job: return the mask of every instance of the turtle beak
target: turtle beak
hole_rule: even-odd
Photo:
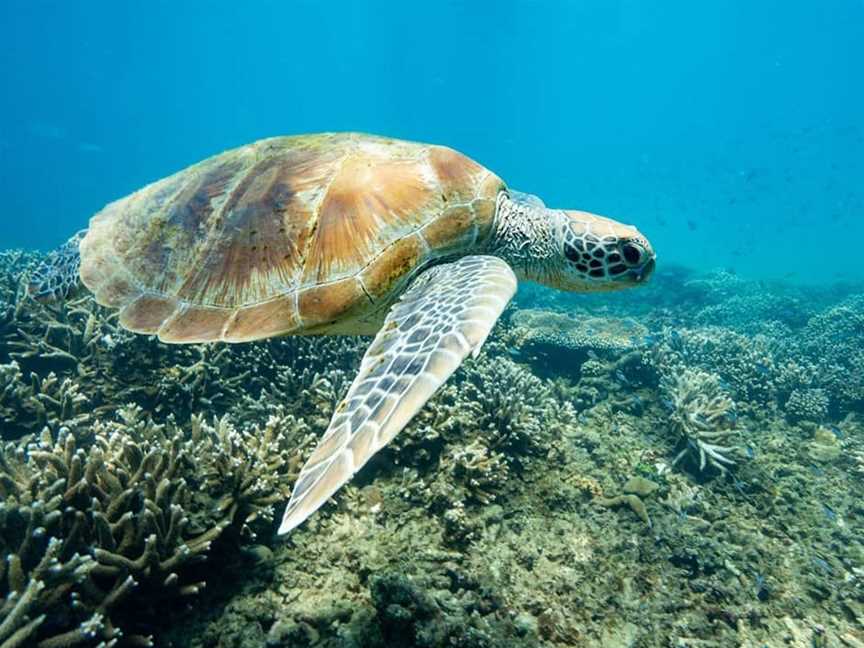
[[[631,270],[631,274],[636,282],[639,283],[646,281],[654,271],[656,266],[656,255],[652,255],[642,267]]]

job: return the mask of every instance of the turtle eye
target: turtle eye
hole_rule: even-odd
[[[636,243],[630,242],[622,244],[621,252],[626,262],[631,265],[636,265],[640,263],[644,253],[644,249]]]

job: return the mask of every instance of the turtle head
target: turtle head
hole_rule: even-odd
[[[562,290],[584,292],[616,290],[644,283],[655,269],[655,254],[647,238],[635,228],[604,217],[581,211],[550,209],[536,196],[508,189],[499,195],[492,249],[508,261],[520,277]]]
[[[619,223],[611,219],[586,212],[571,210],[557,210],[559,235],[557,242],[560,253],[560,272],[554,283],[556,288],[572,291],[611,291],[644,283],[654,270],[656,256],[647,238],[634,227]]]

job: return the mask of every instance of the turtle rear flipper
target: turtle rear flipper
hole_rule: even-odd
[[[59,248],[49,253],[37,267],[27,276],[23,288],[25,294],[39,301],[49,302],[62,300],[68,298],[81,288],[79,276],[80,260],[79,245],[87,230],[81,230],[73,236]]]
[[[301,471],[279,529],[280,535],[289,532],[310,516],[377,452],[400,432],[469,354],[476,355],[517,288],[517,280],[511,268],[503,260],[490,256],[466,256],[454,262],[433,267],[419,276],[389,312],[383,327],[364,356],[358,373],[345,398],[337,408],[327,430]]]

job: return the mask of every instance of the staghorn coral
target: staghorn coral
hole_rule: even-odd
[[[154,338],[132,334],[122,329],[117,322],[116,314],[98,306],[90,295],[73,300],[40,302],[28,297],[22,299],[14,330],[5,337],[9,355],[25,369],[43,375],[52,372],[71,377],[86,387],[94,408],[98,409],[110,403],[136,401],[157,413],[161,411],[188,414],[196,408],[209,406],[226,392],[217,379],[230,379],[235,374],[244,375],[243,365],[220,358],[206,346],[184,348],[161,345]],[[218,371],[224,367],[230,371]]]
[[[280,407],[288,408],[297,415],[302,415],[309,424],[324,430],[334,409],[347,390],[365,347],[362,338],[289,338],[282,340],[274,340],[259,346],[260,355],[267,355],[267,360],[255,366],[252,379],[244,387],[244,392],[231,410],[233,414],[265,419]]]
[[[0,362],[5,362],[9,360],[9,348],[8,344],[15,334],[17,324],[25,309],[25,300],[21,299],[23,292],[23,278],[31,267],[35,266],[41,257],[37,254],[25,252],[18,250],[0,252]]]
[[[27,555],[40,552],[31,546],[40,540],[39,536],[43,534],[42,527],[33,527],[33,519],[41,519],[38,510],[21,511],[4,506],[0,510],[0,521],[5,525],[15,523],[16,514],[23,513],[27,517],[26,526],[29,535],[24,536],[17,547],[3,547],[10,551],[0,573],[0,580],[4,581],[4,594],[0,610],[0,647],[9,648],[30,645],[37,640],[40,628],[46,623],[49,612],[57,606],[58,599],[90,577],[95,564],[93,558],[75,553],[67,560],[61,562],[60,555],[65,544],[57,538],[49,539],[36,563],[29,564]],[[38,641],[39,648],[56,648],[75,645],[96,637],[102,628],[103,612],[96,612],[72,630]],[[106,598],[104,608],[110,607],[114,600]]]
[[[227,525],[225,520],[214,520],[207,528],[193,527],[186,512],[191,497],[183,474],[190,462],[178,439],[168,442],[161,427],[137,421],[135,412],[121,411],[122,423],[95,426],[93,443],[85,451],[66,428],[54,436],[46,430],[34,444],[6,445],[3,486],[7,517],[2,529],[4,547],[17,548],[9,562],[18,562],[22,578],[7,581],[6,595],[19,590],[21,582],[42,581],[39,566],[46,560],[93,553],[92,561],[79,565],[80,581],[47,587],[40,609],[45,618],[34,630],[40,646],[72,645],[92,639],[109,642],[123,637],[131,644],[150,644],[149,638],[123,627],[134,623],[118,608],[132,595],[144,609],[166,598],[197,594],[204,583],[182,581],[182,570],[205,554]],[[38,537],[47,541],[44,557],[37,563],[27,541]],[[132,433],[146,428],[150,438],[143,439]]]
[[[272,418],[263,429],[237,430],[224,418],[209,425],[196,416],[188,432],[170,424],[156,424],[135,406],[119,409],[117,420],[95,422],[90,429],[91,438],[83,444],[65,427],[55,434],[45,428],[36,441],[23,440],[5,445],[0,464],[0,494],[6,499],[0,510],[0,544],[9,557],[1,575],[0,641],[23,637],[38,647],[104,644],[152,645],[152,639],[141,632],[145,620],[156,617],[167,602],[197,595],[205,585],[201,580],[188,580],[196,565],[206,559],[214,542],[229,530],[239,538],[259,516],[265,518],[274,503],[289,495],[290,466],[300,466],[292,433],[300,429],[290,417]]]
[[[48,367],[54,369],[78,371],[79,375],[85,375],[92,354],[99,349],[96,344],[110,318],[101,310],[89,296],[72,301],[40,302],[24,295],[19,303],[15,332],[6,336],[10,357],[34,368]],[[117,332],[117,325],[110,325],[110,332]]]
[[[193,416],[190,434],[191,451],[199,458],[199,468],[203,485],[211,495],[219,497],[215,509],[229,520],[235,528],[242,530],[260,519],[265,522],[272,522],[275,505],[287,501],[291,492],[291,486],[299,473],[302,455],[311,452],[317,437],[307,426],[282,410],[279,415],[271,415],[263,426],[237,430],[226,415],[209,425],[202,416]]]
[[[56,430],[63,426],[74,427],[86,424],[92,417],[87,408],[89,400],[81,391],[79,384],[69,378],[60,379],[54,372],[50,373],[43,379],[32,372],[26,382],[17,362],[0,365],[0,425],[0,438],[9,439],[25,433],[36,431],[46,426]]]
[[[748,283],[737,275],[724,269],[715,269],[684,281],[683,286],[691,298],[700,294],[704,300],[712,300],[730,297],[740,292]]]
[[[734,403],[723,391],[718,377],[703,371],[687,368],[674,375],[662,377],[661,388],[668,396],[670,411],[670,422],[684,447],[674,459],[673,466],[686,456],[691,455],[698,457],[698,467],[701,472],[709,465],[723,471],[736,462],[728,455],[736,451],[737,447],[720,444],[736,434]]]

